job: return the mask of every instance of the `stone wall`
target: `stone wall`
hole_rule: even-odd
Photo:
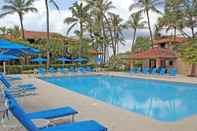
[[[191,69],[191,65],[184,62],[179,58],[178,58],[176,62],[177,72],[179,74],[187,75],[190,74]],[[197,64],[196,66],[196,75],[197,73]]]

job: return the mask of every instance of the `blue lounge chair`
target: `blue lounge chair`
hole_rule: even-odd
[[[170,76],[176,76],[177,74],[177,69],[176,68],[172,68],[170,71]]]
[[[160,70],[160,74],[161,76],[165,75],[166,71],[166,69],[165,68],[161,68]]]
[[[72,116],[72,122],[74,121],[74,117],[77,113],[78,115],[78,112],[72,108],[67,106],[68,107],[64,107],[52,109],[35,112],[30,112],[25,114],[29,117],[27,118],[34,119],[52,119],[62,117],[68,116]],[[4,91],[5,99],[15,99],[12,94],[11,95],[8,91]]]
[[[26,85],[27,84],[21,85],[19,85],[13,88],[9,81],[7,81],[3,75],[2,77],[1,75],[0,80],[4,86],[4,90],[6,90],[12,94],[13,95],[17,97],[22,97],[31,95],[35,95],[36,94],[35,89],[36,91],[36,87],[32,86],[28,86],[28,84]]]
[[[38,89],[32,84],[20,84],[15,87],[16,88],[24,90],[33,90]],[[0,75],[0,79],[3,84],[4,84],[6,88],[11,89],[12,87],[11,83],[4,77],[6,76]]]
[[[46,72],[45,68],[40,67],[40,68],[37,69],[37,74],[38,72],[39,77],[43,77],[44,76]]]
[[[84,67],[79,67],[79,72],[81,73],[85,73],[86,71]]]
[[[48,71],[50,72],[48,73],[56,73],[56,69],[54,67],[50,67]]]
[[[87,68],[86,66],[86,71],[89,72],[93,72],[93,68],[89,66]]]
[[[139,68],[135,68],[137,69],[136,72],[136,73],[140,73],[141,71],[141,67],[137,67]]]
[[[68,68],[68,71],[71,72],[75,72],[75,68],[72,66]]]
[[[149,72],[149,68],[145,67],[143,68],[143,72],[146,76]]]
[[[72,121],[74,121],[74,117],[77,113],[78,115],[78,112],[72,108],[70,107],[63,107],[61,108],[52,109],[48,110],[45,110],[37,112],[26,113],[27,116],[31,119],[41,119],[39,118],[46,119],[52,119],[60,117],[71,116],[72,116]]]
[[[11,81],[23,80],[22,79],[22,78],[18,76],[11,76],[13,77],[10,76],[6,78]]]
[[[157,68],[153,68],[151,72],[152,75],[156,75],[158,70]]]
[[[92,120],[88,121],[75,122],[70,124],[63,124],[50,127],[46,127],[40,128],[36,127],[36,126],[26,114],[23,110],[18,104],[15,99],[9,99],[8,106],[9,104],[9,109],[11,112],[22,125],[29,131],[107,131],[107,128],[104,127],[95,121]]]
[[[135,73],[137,73],[137,69],[138,68],[134,67],[130,69],[130,72]]]
[[[66,68],[62,67],[57,69],[58,71],[59,72],[63,74],[65,73],[65,69]]]

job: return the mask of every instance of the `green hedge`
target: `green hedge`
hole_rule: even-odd
[[[6,65],[6,70],[7,74],[17,74],[28,73],[32,73],[34,69],[36,69],[40,67],[46,67],[46,65],[33,64],[31,65]],[[81,64],[83,65],[75,64],[66,64],[65,63],[64,68],[69,68],[71,66],[77,67],[81,66],[86,67],[88,66],[95,67],[97,66],[94,64],[88,63],[90,64]],[[58,68],[62,67],[62,64],[52,64],[51,66],[57,69]],[[3,72],[3,68],[4,67],[0,66],[0,71]]]

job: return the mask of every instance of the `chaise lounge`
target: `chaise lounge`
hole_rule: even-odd
[[[12,98],[8,100],[8,103],[9,109],[11,112],[22,125],[29,131],[65,131],[63,130],[68,131],[107,131],[107,128],[103,127],[102,125],[97,122],[93,120],[92,120],[77,122],[66,124],[57,125],[49,127],[38,128],[26,114],[23,110],[18,104],[14,98]]]

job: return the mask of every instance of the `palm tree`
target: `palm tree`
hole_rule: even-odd
[[[187,33],[187,36],[192,37],[190,38],[195,39],[196,33],[195,34],[195,29],[197,26],[197,18],[196,20],[197,14],[197,1],[195,0],[183,0],[183,5],[184,3],[183,9],[181,14],[182,14],[181,20],[183,27],[184,28],[180,30],[183,31],[185,27],[186,28],[190,29],[190,31],[191,32]],[[186,32],[184,33],[185,35],[186,33]]]
[[[114,46],[113,44],[112,42],[112,44],[113,54],[115,57],[118,52],[119,46],[119,44],[124,44],[124,38],[123,31],[125,28],[126,27],[122,24],[123,20],[119,15],[112,13],[108,14],[110,15],[110,19],[111,27],[108,28],[111,28],[113,34],[112,38],[115,40],[113,40],[114,42]]]
[[[2,35],[5,35],[7,33],[7,29],[4,25],[4,27],[0,27],[0,31]]]
[[[162,4],[164,3],[160,1],[162,0],[138,0],[133,4],[129,7],[130,12],[131,11],[133,11],[133,9],[138,9],[137,13],[138,12],[141,13],[145,13],[146,17],[147,17],[148,25],[149,30],[151,39],[152,47],[153,49],[153,36],[151,28],[150,14],[150,10],[151,11],[158,13],[161,13],[156,7],[161,5]]]
[[[49,52],[50,44],[50,31],[49,27],[50,29],[49,25],[50,27],[49,13],[49,3],[52,3],[58,11],[59,9],[59,7],[55,1],[56,0],[45,0],[46,15],[46,19],[47,33],[47,43],[48,47],[47,52],[47,60],[48,58],[47,65],[47,70],[49,68],[50,60],[50,50]]]
[[[7,28],[7,32],[10,36],[14,36],[14,38],[18,38],[20,35],[20,30],[19,26],[16,26],[15,24],[14,28]]]
[[[106,53],[108,44],[110,43],[107,35],[107,31],[109,31],[112,42],[113,44],[114,42],[112,38],[112,32],[110,28],[110,21],[109,23],[107,15],[111,9],[115,8],[110,0],[83,0],[91,7],[90,12],[94,18],[94,33],[96,37],[97,42],[95,43],[101,43],[101,45],[96,45],[101,47],[103,54],[103,62],[105,61]]]
[[[131,14],[131,16],[130,16],[128,21],[126,23],[126,27],[128,28],[132,28],[133,30],[133,39],[131,47],[131,50],[133,53],[134,49],[133,51],[134,47],[133,49],[135,43],[136,37],[136,35],[137,29],[142,28],[144,28],[146,22],[141,20],[144,18],[142,17],[140,12],[138,12],[136,13]]]
[[[161,33],[162,27],[156,24],[154,30],[154,37],[157,38],[161,37]]]
[[[84,6],[82,2],[80,4],[77,2],[75,2],[72,7],[70,7],[71,12],[72,10],[72,17],[69,17],[65,18],[64,23],[69,24],[67,25],[71,25],[70,26],[67,31],[67,34],[69,34],[72,29],[78,25],[79,25],[80,29],[79,33],[80,43],[80,56],[82,53],[82,49],[83,51],[82,46],[83,41],[84,29],[85,31],[84,27],[86,22],[87,22],[88,16],[87,11],[88,13],[89,7],[88,5]]]
[[[181,14],[179,10],[180,2],[182,1],[170,0],[166,0],[165,10],[165,14],[160,18],[159,18],[158,22],[158,26],[163,27],[167,28],[166,29],[166,32],[173,30],[174,30],[174,40],[176,39],[177,31],[177,30],[180,25],[182,20],[181,18]]]
[[[20,21],[21,29],[22,38],[25,39],[24,29],[23,22],[23,16],[25,13],[32,12],[37,12],[37,9],[32,6],[34,1],[35,0],[7,0],[6,2],[5,0],[3,7],[2,5],[2,9],[4,12],[0,14],[0,17],[3,17],[9,14],[12,14],[17,13],[19,17]]]

